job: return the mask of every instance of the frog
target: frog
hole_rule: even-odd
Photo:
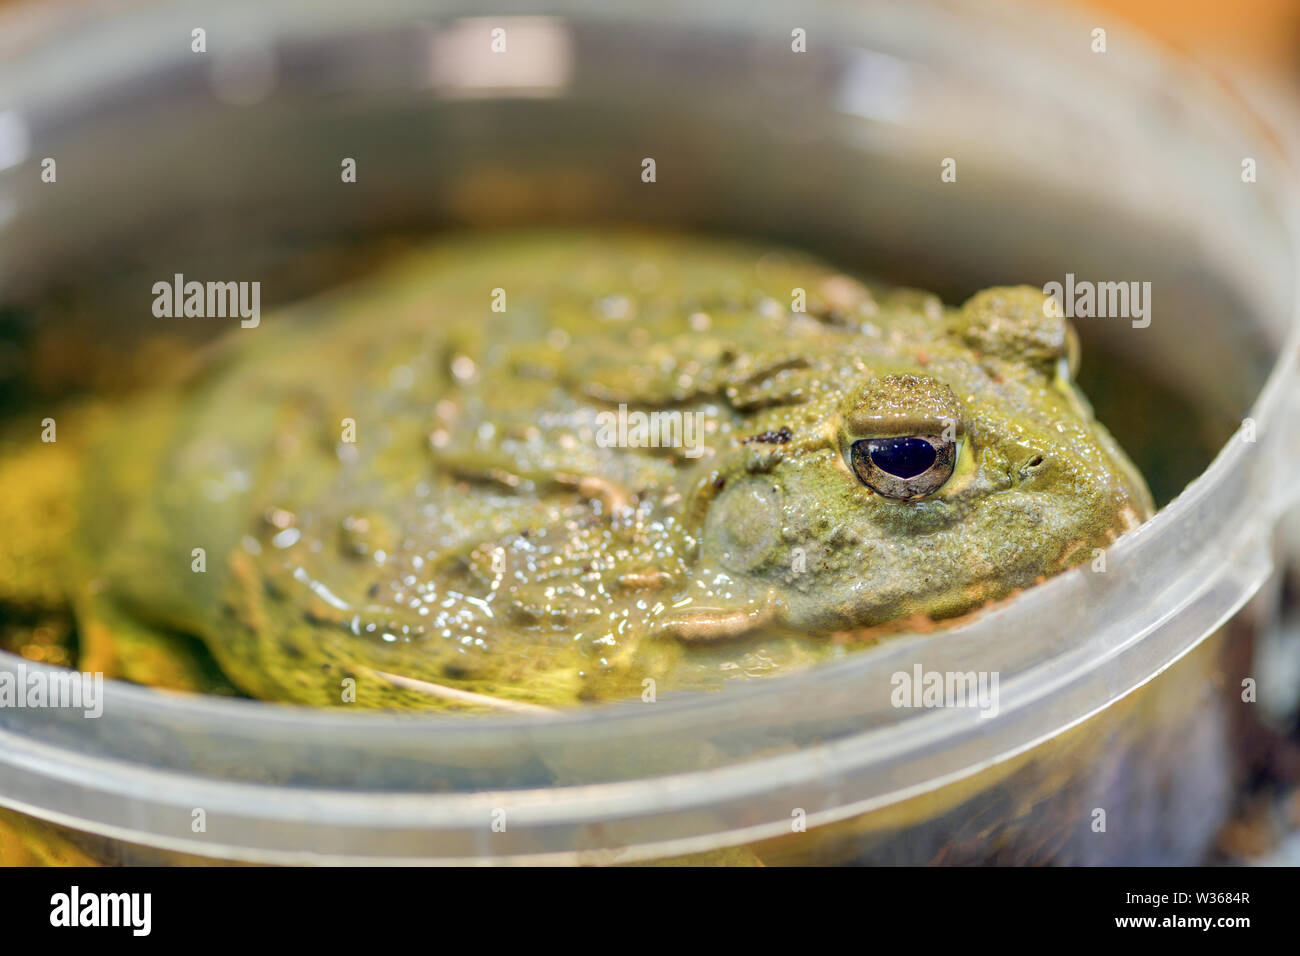
[[[1097,418],[1077,385],[1079,336],[1038,287],[990,287],[951,307],[929,292],[870,281],[805,252],[747,239],[604,227],[445,235],[409,252],[377,275],[267,313],[255,329],[231,329],[184,377],[145,391],[86,430],[78,458],[83,476],[66,587],[82,626],[102,633],[181,634],[198,640],[242,694],[272,702],[320,707],[540,715],[568,707],[710,690],[827,663],[907,629],[947,627],[1095,556],[1154,512],[1140,472]]]

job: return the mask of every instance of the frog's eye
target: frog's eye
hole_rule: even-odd
[[[899,499],[912,499],[926,496],[938,490],[952,475],[955,463],[955,443],[940,435],[920,435],[858,440],[850,448],[851,465],[860,481],[883,496]]]

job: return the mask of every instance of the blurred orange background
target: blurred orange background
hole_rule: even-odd
[[[1100,16],[1117,18],[1190,53],[1205,63],[1290,79],[1300,87],[1300,0],[1055,0],[1060,4],[1096,10]],[[79,0],[62,6],[94,8],[103,11],[168,0]],[[24,2],[33,7],[60,5],[39,0],[0,0],[0,7]],[[1031,7],[1045,0],[1021,0]]]
[[[1226,80],[1262,114],[1280,140],[1290,147],[1294,155],[1300,155],[1300,0],[1057,0],[1094,16],[1097,27],[1128,25],[1179,50]]]
[[[1300,2],[1295,0],[1108,0],[1092,0],[1084,5],[1118,17],[1208,62],[1252,71],[1300,76]]]

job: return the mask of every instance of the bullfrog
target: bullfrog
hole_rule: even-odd
[[[76,519],[58,540],[73,552],[65,586],[84,630],[195,636],[242,693],[267,700],[327,707],[531,712],[589,702],[721,687],[731,680],[771,677],[843,655],[896,627],[941,626],[1090,558],[1153,512],[1144,481],[1077,389],[1078,337],[1039,288],[992,287],[951,308],[929,293],[869,283],[800,252],[734,240],[610,229],[465,234],[434,240],[371,278],[264,316],[254,329],[234,327],[190,372],[96,418],[79,441]]]

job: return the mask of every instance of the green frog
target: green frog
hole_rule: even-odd
[[[1145,483],[1073,384],[1080,352],[1074,332],[1037,288],[991,288],[952,309],[930,293],[872,285],[798,252],[737,241],[603,229],[450,236],[410,254],[378,277],[265,316],[256,328],[234,328],[184,381],[155,389],[88,430],[79,459],[84,476],[67,587],[84,630],[193,635],[242,693],[277,702],[361,708],[525,711],[718,687],[730,680],[774,676],[842,655],[890,630],[953,620],[1093,556],[1153,512]]]

